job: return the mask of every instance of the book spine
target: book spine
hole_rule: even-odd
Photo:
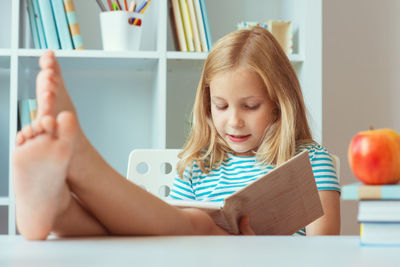
[[[29,113],[31,123],[32,122],[36,119],[37,115],[37,103],[36,99],[28,99]]]
[[[45,36],[43,27],[42,18],[40,12],[38,0],[32,0],[33,11],[34,13],[36,24],[38,32],[40,47],[42,49],[47,49],[47,42]]]
[[[50,0],[38,0],[41,17],[43,21],[43,27],[46,38],[48,48],[51,49],[60,49],[60,47],[56,29],[54,17],[53,12],[51,6]]]
[[[207,41],[208,51],[211,50],[211,49],[213,43],[210,28],[208,20],[208,17],[205,2],[204,0],[200,0],[200,6],[201,8],[204,25],[205,30],[206,34]]]
[[[180,9],[182,13],[184,27],[186,35],[186,39],[188,47],[188,50],[191,52],[195,51],[192,30],[190,21],[189,12],[186,0],[179,0],[180,5]]]
[[[31,123],[29,109],[29,99],[21,99],[23,100],[19,100],[18,106],[19,110],[20,129],[21,129],[25,126],[30,124]]]
[[[186,52],[187,51],[187,47],[186,43],[184,30],[183,26],[181,13],[178,0],[171,0],[171,5],[173,17],[174,23],[173,21],[176,31],[176,33],[179,45],[179,50],[182,51]]]
[[[63,3],[63,0],[53,0],[51,1],[55,19],[57,31],[59,37],[61,48],[62,49],[72,50],[73,48],[72,41],[69,30],[68,25],[66,14]]]
[[[196,15],[197,20],[197,24],[199,29],[200,39],[203,53],[208,51],[207,39],[206,37],[204,25],[202,13],[201,11],[200,0],[194,0],[194,4]]]
[[[32,0],[26,0],[26,6],[29,19],[29,22],[34,46],[36,49],[40,49],[40,45],[37,27],[36,25],[35,16],[34,14]]]
[[[192,29],[193,31],[193,35],[195,50],[197,52],[201,52],[202,50],[200,41],[200,37],[198,28],[196,15],[195,13],[193,0],[187,0],[188,6],[191,22]]]
[[[82,38],[80,31],[80,30],[76,15],[75,8],[73,0],[63,0],[64,2],[64,7],[66,12],[69,28],[72,38],[74,49],[79,50],[85,49],[84,48]]]

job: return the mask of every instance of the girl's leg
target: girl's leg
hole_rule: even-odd
[[[67,112],[62,112],[57,119],[57,123],[52,116],[45,116],[35,121],[32,126],[26,126],[17,135],[17,142],[15,152],[13,156],[13,178],[16,201],[16,218],[19,231],[28,239],[45,239],[52,229],[60,234],[106,234],[104,227],[85,211],[71,195],[66,183],[66,175],[76,138],[76,123],[73,115]],[[66,231],[65,223],[58,218],[67,218],[71,227]]]
[[[170,206],[161,200],[140,188],[123,177],[110,166],[90,143],[78,125],[76,142],[67,171],[67,182],[83,206],[104,225],[111,234],[136,234],[140,235],[147,234],[214,234],[225,233],[215,225],[210,217],[204,213],[197,210],[181,210]],[[38,76],[37,81],[38,115],[42,116],[48,114],[55,116],[62,110],[67,110],[76,113],[63,81],[60,68],[52,52],[47,52],[40,59],[41,71]]]

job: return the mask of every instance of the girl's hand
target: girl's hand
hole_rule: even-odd
[[[239,228],[241,235],[255,235],[255,233],[251,227],[249,223],[249,217],[247,216],[243,216],[245,217],[242,217],[239,224]]]

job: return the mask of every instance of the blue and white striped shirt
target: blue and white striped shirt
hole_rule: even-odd
[[[221,202],[227,197],[236,192],[258,178],[260,178],[275,168],[271,165],[268,166],[258,163],[255,156],[251,157],[244,157],[228,154],[228,158],[217,168],[212,170],[207,174],[202,172],[199,166],[196,162],[186,168],[183,174],[184,180],[176,176],[170,196],[174,199]],[[327,150],[317,143],[313,142],[302,144],[297,146],[296,153],[297,154],[307,149],[318,190],[335,190],[340,192],[340,188],[336,172],[331,155]],[[305,227],[295,234],[305,235]]]

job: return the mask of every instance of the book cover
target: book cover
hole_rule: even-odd
[[[357,220],[360,222],[400,222],[400,200],[360,200],[359,203],[358,215]]]
[[[361,200],[374,199],[395,200],[400,200],[400,185],[367,185],[360,183],[353,183],[355,184],[350,184],[342,187],[342,198],[346,200]]]
[[[293,51],[292,30],[292,23],[289,21],[271,20],[267,22],[268,28],[268,29],[279,43],[286,54],[291,54]]]
[[[194,44],[192,29],[191,23],[190,20],[189,12],[186,0],[179,0],[181,13],[182,13],[183,22],[185,33],[188,49],[188,51],[193,52],[195,51]]]
[[[60,49],[60,46],[56,29],[54,17],[51,5],[50,0],[38,0],[40,13],[43,23],[43,27],[45,35],[47,46],[47,48],[52,49]]]
[[[38,32],[40,47],[42,49],[47,49],[47,44],[44,32],[42,20],[40,12],[38,0],[32,0],[32,2],[33,10],[36,22],[36,24]]]
[[[396,246],[400,245],[400,223],[361,223],[360,226],[360,241],[361,245],[384,245],[382,246],[391,245],[396,245]]]
[[[67,16],[67,20],[69,27],[70,33],[72,37],[72,41],[73,43],[74,49],[79,50],[80,50],[84,49],[82,37],[80,31],[79,25],[78,23],[73,0],[63,0],[64,4],[65,11]]]
[[[206,37],[204,25],[202,13],[201,11],[200,0],[193,0],[196,14],[197,24],[198,25],[200,38],[202,49],[203,52],[207,52],[208,50],[207,39]]]
[[[257,235],[290,235],[309,224],[323,215],[323,211],[310,161],[309,162],[308,152],[304,151],[273,170],[269,173],[238,191],[225,199],[224,203],[203,202],[172,200],[167,200],[170,204],[181,207],[194,207],[202,209],[210,215],[216,223],[227,231],[233,234],[239,234],[239,221],[242,216],[249,216],[250,220],[250,225]]]
[[[61,49],[72,50],[73,48],[72,41],[69,30],[65,11],[63,3],[63,0],[52,0],[51,2],[56,24],[56,27],[61,47]]]
[[[33,5],[32,0],[26,0],[26,5],[29,21],[32,37],[34,46],[36,49],[40,49],[41,47],[40,48],[39,36],[36,23],[36,20],[33,9]]]
[[[207,41],[208,51],[212,49],[211,48],[213,44],[210,28],[208,18],[206,7],[205,0],[199,0],[200,2],[200,6],[201,8],[203,21],[206,35]]]
[[[171,23],[172,29],[175,35],[175,44],[176,42],[178,49],[176,50],[185,52],[187,51],[187,47],[186,43],[184,30],[183,26],[181,13],[178,0],[170,0],[170,6],[171,10],[170,14],[171,18]]]
[[[187,0],[189,12],[190,19],[193,33],[193,37],[195,50],[197,52],[202,52],[202,47],[201,47],[199,30],[198,28],[196,14],[195,12],[193,0]]]

